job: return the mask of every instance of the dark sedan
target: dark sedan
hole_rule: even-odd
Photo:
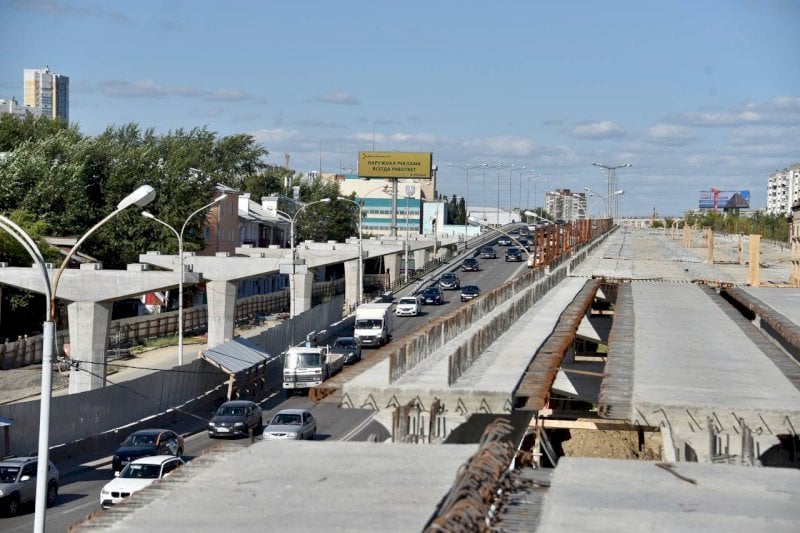
[[[355,337],[338,337],[328,351],[334,354],[341,354],[345,364],[351,364],[361,360],[362,356],[361,350],[358,341]]]
[[[461,301],[463,302],[474,299],[480,295],[480,288],[475,285],[465,285],[461,291]]]
[[[121,444],[113,456],[112,461],[113,472],[119,471],[131,461],[145,456],[164,455],[182,456],[183,452],[184,440],[182,436],[171,430],[163,429],[145,429],[130,434]]]
[[[479,271],[480,269],[478,260],[473,257],[463,259],[462,268],[463,271]]]
[[[508,262],[510,261],[517,262],[523,261],[523,253],[521,249],[517,247],[510,247],[506,252],[505,257],[505,261]]]
[[[443,294],[440,288],[436,287],[429,287],[424,290],[421,295],[421,299],[423,304],[429,304],[440,305],[444,302],[443,298]]]
[[[489,246],[486,246],[481,249],[480,253],[480,257],[484,259],[496,259],[497,257],[496,253],[493,247]]]
[[[255,434],[260,433],[263,427],[262,416],[262,410],[260,406],[252,401],[240,400],[236,400],[223,403],[218,409],[208,425],[208,435],[210,438],[235,436],[249,436],[251,431]]]

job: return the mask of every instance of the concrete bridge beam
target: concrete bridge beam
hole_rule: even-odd
[[[359,260],[353,260],[344,262],[345,284],[345,302],[347,307],[350,308],[358,303],[359,296],[359,281],[358,277],[360,272],[359,265]]]

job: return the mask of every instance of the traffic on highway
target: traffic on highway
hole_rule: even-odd
[[[382,439],[388,436],[388,431],[373,419],[374,414],[371,410],[339,409],[335,404],[314,402],[306,396],[287,395],[281,386],[281,376],[275,375],[268,380],[272,393],[260,403],[252,405],[226,404],[226,409],[209,411],[204,419],[198,419],[194,427],[172,431],[164,430],[137,432],[154,438],[153,443],[137,450],[132,440],[126,441],[129,446],[108,450],[108,456],[97,458],[70,472],[62,471],[57,498],[47,514],[47,530],[62,532],[94,512],[104,512],[101,502],[105,501],[108,508],[118,503],[123,497],[109,492],[101,496],[101,491],[115,479],[115,473],[131,463],[136,457],[151,456],[162,458],[168,455],[179,456],[185,463],[214,448],[248,446],[263,439],[262,427],[267,428],[277,413],[298,413],[301,418],[297,437],[318,440],[366,440],[377,437]],[[396,313],[396,305],[389,307],[394,322],[389,343],[410,334],[434,318],[445,315],[464,305],[469,305],[473,298],[463,299],[462,287],[476,287],[481,292],[487,292],[524,272],[527,267],[526,262],[510,263],[502,260],[500,247],[491,255],[487,246],[496,247],[496,243],[490,243],[449,263],[445,269],[403,298],[407,304],[412,297],[419,302],[416,314],[408,312]],[[26,532],[31,530],[33,522],[32,505],[20,507],[17,516],[0,518],[3,532]],[[221,432],[217,426],[238,415],[233,408],[244,408],[241,428],[233,424],[232,438]],[[436,288],[441,296],[438,302],[426,303],[421,296],[428,287]],[[357,368],[362,359],[368,360],[373,350],[362,345],[359,358],[347,361]],[[269,430],[270,438],[281,438],[289,424]],[[261,417],[260,422],[247,419],[247,412]],[[463,269],[464,258],[476,259],[468,262],[468,271]],[[352,331],[343,331],[340,335],[352,335]],[[123,463],[120,450],[127,454]],[[249,427],[254,429],[251,441]],[[157,480],[149,479],[143,486]],[[209,430],[211,420],[216,425]],[[402,299],[398,296],[394,303]]]

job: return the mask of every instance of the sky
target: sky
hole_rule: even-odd
[[[560,188],[598,193],[588,201],[590,215],[604,215],[608,185],[606,171],[592,163],[614,166],[632,164],[616,171],[621,216],[677,216],[698,206],[699,191],[714,187],[726,191],[750,190],[752,208],[765,208],[768,174],[800,162],[800,45],[797,40],[800,0],[704,0],[510,1],[440,0],[368,1],[138,0],[134,1],[0,0],[0,98],[23,100],[23,68],[45,68],[70,78],[70,121],[88,135],[133,122],[161,133],[204,126],[222,136],[248,132],[270,152],[266,162],[282,166],[288,153],[294,171],[355,172],[359,150],[432,152],[440,194],[466,196],[469,206],[496,205],[499,191],[501,206],[542,203],[542,191]]]

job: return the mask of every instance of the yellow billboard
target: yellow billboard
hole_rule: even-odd
[[[358,176],[372,178],[431,179],[432,153],[408,152],[380,152],[370,151],[368,152],[359,152]]]

